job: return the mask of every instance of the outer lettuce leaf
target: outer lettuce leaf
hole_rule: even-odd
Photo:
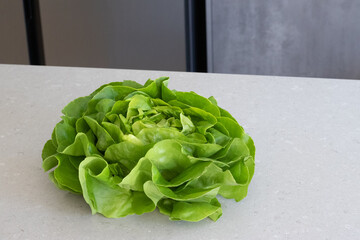
[[[214,198],[210,203],[198,202],[189,202],[191,203],[183,202],[176,202],[173,204],[173,208],[170,215],[170,219],[173,220],[184,220],[194,222],[200,221],[206,217],[208,217],[215,221],[222,215],[222,211],[220,203],[218,202],[216,198]]]
[[[178,92],[167,87],[168,77],[163,77],[155,80],[148,80],[143,86],[133,81],[113,82],[100,87],[88,96],[78,98],[68,104],[63,110],[62,119],[55,127],[50,140],[46,142],[42,154],[44,171],[49,171],[49,177],[58,188],[81,194],[89,205],[93,214],[98,213],[111,218],[123,217],[132,214],[141,214],[153,211],[156,207],[172,220],[199,221],[208,217],[215,222],[222,214],[221,206],[217,199],[217,195],[239,201],[247,195],[247,190],[254,173],[255,146],[253,140],[227,111],[219,107],[214,97],[206,98],[192,92]]]
[[[130,214],[142,214],[146,212],[150,212],[155,209],[155,205],[142,191],[134,191],[118,186],[114,178],[107,162],[100,157],[88,157],[80,164],[79,171],[79,177],[83,194],[85,200],[90,206],[93,214],[100,211],[105,217],[114,218],[126,216]]]

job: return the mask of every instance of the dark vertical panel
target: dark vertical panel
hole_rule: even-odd
[[[207,72],[207,50],[206,45],[206,9],[205,0],[185,0],[185,22],[186,30],[187,64],[187,71],[194,72]]]
[[[29,55],[30,64],[35,65],[45,65],[45,60],[44,56],[42,36],[40,16],[39,1],[37,0],[23,0],[25,20],[27,36],[27,39]]]

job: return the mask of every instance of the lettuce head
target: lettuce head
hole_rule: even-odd
[[[118,218],[133,214],[141,214],[159,209],[160,213],[167,215],[172,220],[199,221],[207,217],[215,221],[223,214],[217,195],[239,201],[247,195],[248,186],[254,173],[255,146],[252,140],[232,116],[225,110],[219,107],[214,97],[206,98],[192,92],[183,92],[171,90],[167,87],[168,77],[163,77],[155,80],[149,80],[143,85],[133,81],[114,82],[102,86],[88,96],[78,98],[69,103],[62,111],[62,120],[56,124],[50,140],[46,142],[42,154],[42,168],[48,172],[51,180],[58,188],[82,195],[90,207],[93,214],[98,213],[110,218]]]

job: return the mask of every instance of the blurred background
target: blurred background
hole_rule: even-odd
[[[213,0],[89,0],[0,0],[0,63],[113,68],[207,72],[245,74],[314,77],[360,79],[360,1],[356,0],[232,0],[217,1]]]

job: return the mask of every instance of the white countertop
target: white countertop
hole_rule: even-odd
[[[0,65],[0,239],[207,239],[359,239],[360,235],[360,81],[352,80],[324,79],[191,73],[57,67],[37,67],[14,65]],[[87,95],[101,85],[109,82],[130,79],[143,83],[149,78],[155,79],[160,76],[170,76],[170,89],[196,92],[207,97],[213,95],[220,106],[228,110],[254,139],[257,149],[255,174],[249,188],[248,196],[239,203],[219,197],[223,210],[223,215],[216,223],[206,219],[197,223],[171,221],[165,216],[156,211],[138,216],[130,216],[119,219],[108,219],[98,214],[92,217],[90,208],[81,197],[56,188],[42,169],[41,151],[46,140],[50,138],[52,130],[60,119],[62,107],[75,98]]]

